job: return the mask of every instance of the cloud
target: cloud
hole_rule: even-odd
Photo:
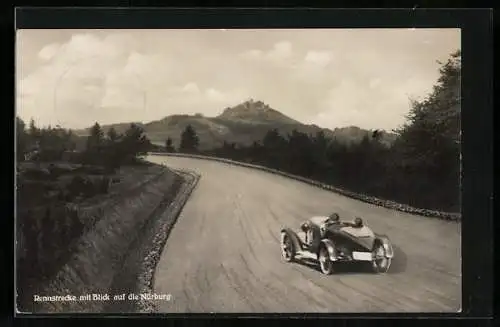
[[[379,78],[374,78],[370,80],[369,85],[370,88],[375,88],[381,84],[382,80]]]
[[[305,62],[308,63],[322,67],[324,67],[329,64],[332,60],[332,53],[328,51],[308,51],[304,59]]]
[[[305,83],[309,85],[314,84],[314,85],[331,83],[332,77],[334,76],[333,69],[333,54],[331,51],[317,50],[309,50],[304,56],[302,60],[293,64],[292,63],[290,77],[300,83]]]
[[[377,128],[383,128],[389,130],[395,128],[394,121],[403,121],[409,107],[410,98],[421,99],[423,95],[432,91],[432,80],[419,75],[399,81],[387,80],[377,77],[370,80],[365,88],[356,78],[347,77],[328,91],[326,97],[318,103],[319,112],[309,117],[307,121],[321,125],[334,126],[356,126],[369,129],[374,127],[372,121],[377,120]]]
[[[255,49],[248,50],[241,53],[241,56],[246,59],[255,60],[265,60],[271,62],[278,63],[284,60],[292,58],[293,56],[292,44],[288,41],[281,41],[274,44],[272,48],[266,51]]]
[[[63,51],[60,56],[64,56],[73,61],[84,59],[91,57],[100,57],[105,58],[116,57],[126,53],[126,49],[122,47],[120,43],[116,42],[110,42],[95,35],[89,33],[79,34],[73,35],[70,41],[66,45],[65,43]]]
[[[197,83],[191,82],[187,82],[189,83],[173,86],[163,93],[160,102],[163,107],[174,109],[182,108],[181,112],[184,114],[193,114],[202,112],[206,116],[214,116],[220,114],[225,107],[234,105],[245,100],[248,96],[244,90],[236,87],[224,89],[213,87],[202,88]]]
[[[140,112],[146,109],[147,101],[146,93],[138,91],[129,86],[119,85],[121,86],[110,86],[106,88],[106,91],[99,104],[99,107],[103,109],[108,108],[121,108],[120,111],[127,110],[135,110]],[[128,87],[129,92],[126,91]]]
[[[263,56],[263,51],[256,49],[251,49],[253,50],[249,50],[242,53],[241,56],[246,59],[255,59],[262,58]]]
[[[123,106],[124,101],[117,100],[124,95],[117,96],[112,94],[124,92],[118,91],[113,91],[112,84],[121,84],[125,80],[133,82],[138,79],[124,79],[121,72],[135,73],[129,64],[134,62],[134,56],[127,61],[126,52],[117,41],[113,43],[89,33],[74,34],[65,44],[52,43],[42,48],[37,56],[46,62],[18,83],[18,111],[25,117],[33,117],[43,125],[53,124],[60,124],[81,125],[83,120],[90,119],[82,123],[88,124],[103,104],[113,104],[118,103]]]
[[[44,47],[39,51],[38,56],[41,59],[47,61],[54,57],[58,52],[61,46],[61,45],[57,43],[53,43]]]
[[[210,88],[206,90],[206,95],[209,100],[217,101],[219,102],[224,101],[227,99],[225,94],[213,88]]]
[[[242,101],[244,101],[247,96],[243,90],[234,88],[222,91],[218,89],[214,88],[207,88],[204,93],[205,97],[204,101],[209,101],[221,104],[219,110],[224,107],[234,105]]]
[[[168,89],[167,92],[170,96],[179,96],[183,97],[188,96],[190,97],[197,96],[202,92],[200,88],[197,83],[193,82],[189,82],[185,84],[173,86]]]
[[[188,82],[181,90],[184,92],[191,93],[198,93],[200,92],[199,88],[197,84],[192,82]]]
[[[271,50],[267,53],[267,57],[272,60],[281,60],[290,58],[292,55],[292,45],[290,42],[286,41],[283,41],[279,42],[274,45],[272,50]]]

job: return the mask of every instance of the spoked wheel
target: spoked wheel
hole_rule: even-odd
[[[282,233],[281,236],[281,250],[283,259],[287,262],[290,262],[294,260],[295,256],[295,250],[292,241],[287,233]]]
[[[321,272],[326,275],[329,275],[333,273],[333,263],[330,258],[330,256],[326,247],[322,247],[320,250],[319,255],[319,260]]]
[[[377,244],[373,251],[373,256],[372,267],[374,272],[377,273],[386,273],[389,269],[391,262],[391,258],[388,258],[386,253],[386,249],[384,248],[382,244]]]

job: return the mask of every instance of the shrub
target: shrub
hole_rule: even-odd
[[[18,211],[18,231],[20,238],[23,242],[22,251],[18,252],[18,267],[17,265],[19,289],[26,291],[24,295],[28,295],[37,285],[54,276],[69,258],[72,250],[71,246],[79,237],[83,230],[83,225],[80,221],[76,211],[60,205],[56,206],[50,205]]]

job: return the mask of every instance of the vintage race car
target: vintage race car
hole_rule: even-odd
[[[337,221],[325,216],[317,216],[309,219],[302,224],[300,230],[296,232],[288,228],[282,228],[281,233],[281,250],[283,259],[288,262],[306,258],[317,261],[323,274],[333,274],[336,263],[345,262],[368,262],[375,273],[384,273],[388,271],[394,254],[391,242],[387,236],[374,233],[369,227],[365,226],[360,218],[356,218],[356,223]]]

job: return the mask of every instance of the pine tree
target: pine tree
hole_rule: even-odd
[[[35,138],[37,137],[39,133],[39,129],[36,126],[35,122],[33,118],[31,118],[30,121],[29,128],[29,132],[30,136],[31,136]]]
[[[107,135],[108,139],[112,142],[114,142],[118,140],[119,136],[114,127],[112,127],[108,130]]]
[[[199,139],[197,134],[193,127],[191,125],[187,125],[181,135],[181,140],[179,148],[180,153],[181,152],[188,153],[192,153],[197,152],[199,144]]]
[[[104,137],[104,135],[100,125],[96,122],[92,127],[90,131],[90,135],[87,138],[87,151],[91,151],[96,150],[102,144]]]
[[[24,160],[24,156],[27,150],[27,138],[24,121],[20,118],[16,116],[16,136],[17,140],[16,153],[17,160],[20,161]]]
[[[166,141],[165,146],[166,151],[171,153],[175,152],[175,148],[174,148],[172,139],[169,136]]]
[[[135,156],[139,154],[145,154],[149,149],[151,144],[149,140],[144,133],[144,131],[141,127],[136,124],[131,124],[129,128],[125,133],[124,139],[123,141],[126,146],[127,152],[131,155]]]

